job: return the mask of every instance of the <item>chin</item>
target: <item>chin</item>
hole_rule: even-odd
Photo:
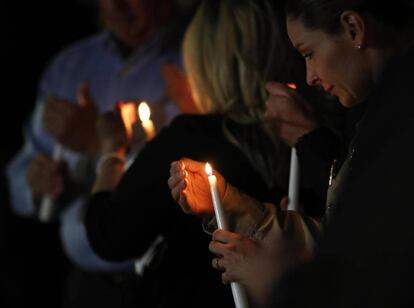
[[[356,98],[348,97],[338,97],[339,100],[341,104],[342,105],[347,108],[350,108],[360,103],[361,102],[355,99]]]

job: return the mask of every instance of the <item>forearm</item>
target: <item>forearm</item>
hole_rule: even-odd
[[[241,192],[234,187],[228,184],[223,201],[223,206],[228,222],[230,230],[248,237],[261,239],[266,235],[267,227],[275,216],[275,209],[273,205],[269,204],[265,204]],[[214,231],[217,227],[216,221],[214,217],[212,220],[204,222],[204,228],[209,232]]]
[[[97,170],[97,175],[92,189],[92,193],[103,191],[111,191],[115,189],[123,175],[124,172],[125,158],[122,158],[122,155],[113,154],[115,156],[106,156],[98,163]]]

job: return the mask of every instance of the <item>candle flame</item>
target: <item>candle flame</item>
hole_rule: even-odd
[[[142,122],[148,121],[150,118],[151,112],[149,107],[147,103],[145,102],[141,102],[138,107],[138,111],[139,117]]]
[[[211,165],[207,162],[205,166],[205,170],[208,176],[212,175],[212,169]]]
[[[296,84],[292,83],[287,83],[287,86],[292,89],[294,90],[298,89],[297,88]]]

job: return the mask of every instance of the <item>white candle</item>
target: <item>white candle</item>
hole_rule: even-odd
[[[54,210],[54,200],[51,196],[47,195],[43,197],[40,207],[39,212],[39,220],[44,223],[49,222],[52,218]],[[61,161],[63,156],[63,148],[60,144],[56,144],[54,147],[52,157],[54,161]]]
[[[296,149],[292,148],[291,152],[290,173],[289,180],[289,184],[288,199],[289,197],[288,206],[288,211],[298,211],[299,207],[299,195],[300,177],[299,164]],[[291,89],[296,91],[297,87],[296,84],[292,83],[285,84]]]
[[[221,202],[219,193],[217,185],[217,179],[215,175],[213,175],[212,169],[209,163],[207,163],[205,169],[208,176],[208,180],[210,185],[210,189],[213,203],[215,215],[217,220],[218,228],[224,230],[228,230],[228,226],[225,217]],[[249,308],[248,303],[246,295],[244,290],[239,283],[232,282],[231,285],[232,292],[236,308]]]
[[[299,193],[300,179],[299,172],[300,174],[299,168],[299,164],[297,155],[296,150],[295,148],[292,148],[291,153],[290,172],[289,181],[289,185],[288,198],[289,198],[288,205],[288,210],[291,211],[298,211],[299,207]]]
[[[147,139],[147,140],[151,140],[155,135],[155,127],[151,119],[150,118],[151,112],[149,107],[147,103],[145,102],[141,102],[138,107],[138,111],[139,117],[141,121],[141,124],[145,132]]]

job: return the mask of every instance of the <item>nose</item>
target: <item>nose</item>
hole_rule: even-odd
[[[306,76],[307,84],[310,86],[317,86],[319,81],[319,79],[317,76],[317,75],[314,70],[311,66],[312,65],[307,64],[306,67]]]

